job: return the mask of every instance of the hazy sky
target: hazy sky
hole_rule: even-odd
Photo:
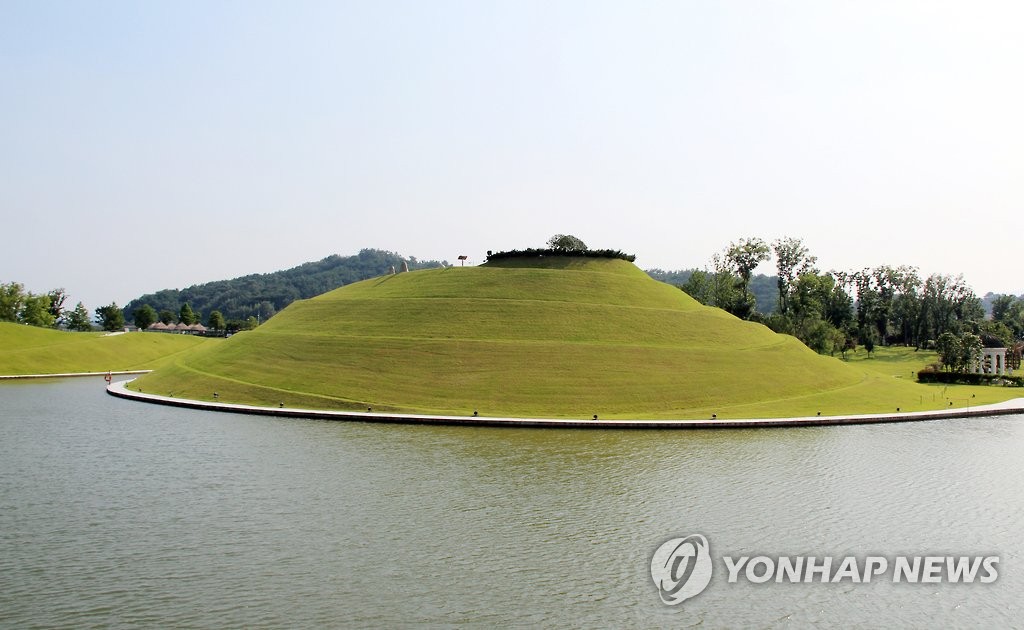
[[[909,263],[928,273],[962,274],[977,292],[1024,292],[1020,252],[1024,198],[1024,2],[781,1],[629,2],[571,1],[139,2],[0,0],[0,282],[19,281],[39,293],[61,285],[90,308],[157,290],[283,268],[372,246],[422,258],[482,261],[485,251],[540,246],[554,233],[572,233],[591,246],[635,253],[641,268],[703,268],[714,253],[740,237],[802,237],[826,270]]]

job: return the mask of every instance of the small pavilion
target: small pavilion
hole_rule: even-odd
[[[978,374],[994,374],[1002,376],[1013,372],[1007,368],[1006,356],[1007,348],[983,348],[972,365],[972,372]]]

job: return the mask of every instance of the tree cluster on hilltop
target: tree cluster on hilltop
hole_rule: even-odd
[[[388,273],[392,267],[399,269],[405,261],[410,270],[447,266],[447,261],[420,261],[414,257],[404,258],[396,253],[374,249],[363,249],[357,255],[347,256],[331,255],[319,261],[306,263],[290,269],[264,274],[253,274],[229,280],[216,281],[180,289],[166,289],[142,296],[129,302],[124,308],[126,318],[133,319],[136,312],[151,314],[140,309],[148,305],[165,324],[190,319],[183,311],[186,304],[197,322],[206,313],[218,312],[227,322],[243,322],[251,319],[265,321],[297,299],[306,299],[351,283]]]
[[[514,258],[533,258],[550,256],[569,257],[604,258],[619,259],[634,263],[636,255],[626,254],[618,250],[604,249],[591,249],[578,237],[571,235],[556,234],[549,239],[546,248],[528,248],[524,250],[512,250],[495,252],[487,251],[487,261]]]
[[[754,236],[734,242],[712,258],[712,269],[690,271],[679,287],[703,304],[719,307],[741,318],[761,322],[776,332],[794,335],[812,349],[823,354],[844,353],[860,344],[870,352],[876,344],[899,344],[933,348],[946,332],[953,336],[974,335],[987,346],[1007,346],[1024,337],[1024,299],[1013,296],[992,296],[992,319],[987,319],[981,300],[960,276],[937,274],[922,278],[916,267],[884,265],[852,271],[820,271],[816,259],[800,239],[785,237],[770,244]],[[777,272],[774,304],[766,304],[753,291],[757,266],[774,258]]]

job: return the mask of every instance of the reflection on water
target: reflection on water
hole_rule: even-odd
[[[1024,515],[1024,418],[1017,416],[890,425],[729,431],[588,431],[379,425],[215,414],[134,403],[105,396],[102,378],[0,384],[0,625],[13,627],[137,625],[223,627],[376,626],[424,624],[615,626],[845,626],[1015,625],[1023,592],[1020,533]],[[649,555],[666,538],[693,533],[707,535],[714,555],[999,554],[1000,580],[993,585],[726,584],[723,569],[703,594],[677,608],[662,605],[648,574]]]

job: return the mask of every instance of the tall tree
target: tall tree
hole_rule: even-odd
[[[898,335],[898,342],[905,344],[912,344],[919,348],[922,347],[922,341],[916,334],[916,325],[921,306],[921,301],[918,292],[922,285],[917,268],[903,265],[895,269],[894,284],[896,291],[892,306],[892,328]]]
[[[1012,295],[999,295],[995,299],[992,305],[992,319],[996,322],[1001,323],[1008,327],[1012,333],[1014,339],[1020,339],[1024,334],[1024,301]]]
[[[66,321],[66,325],[69,330],[87,332],[93,330],[88,311],[82,302],[78,302],[76,306],[67,316]]]
[[[17,322],[22,309],[26,295],[22,284],[14,282],[5,284],[0,284],[0,321]]]
[[[225,319],[220,311],[215,310],[210,313],[208,322],[208,326],[216,331],[224,330],[226,325]]]
[[[188,325],[196,324],[196,317],[189,303],[185,302],[181,307],[179,313],[179,322]]]
[[[135,325],[142,330],[146,330],[147,329],[158,320],[158,313],[149,304],[145,304],[133,311],[133,321]]]
[[[760,264],[770,258],[770,248],[762,239],[754,237],[740,239],[737,243],[731,243],[727,249],[725,258],[732,266],[734,271],[740,278],[743,284],[743,289],[746,290],[753,272]]]
[[[786,315],[788,308],[788,301],[791,288],[797,277],[805,273],[815,272],[814,266],[818,258],[809,255],[809,250],[799,238],[784,237],[773,242],[772,247],[775,253],[778,276],[777,282],[779,291],[778,304],[780,313]]]
[[[770,259],[770,248],[762,239],[755,237],[740,239],[736,244],[731,242],[725,253],[725,259],[739,278],[740,297],[735,303],[731,312],[739,317],[746,319],[754,312],[756,302],[749,290],[749,283],[754,270],[761,263]]]
[[[19,318],[21,322],[32,326],[43,327],[53,327],[55,324],[55,319],[50,310],[50,299],[49,295],[34,295],[30,293],[25,298]]]
[[[922,290],[922,296],[918,327],[921,339],[931,339],[936,340],[945,332],[961,333],[965,322],[980,319],[984,313],[979,300],[972,290],[965,283],[962,276],[953,277],[940,274],[933,274],[925,280]]]
[[[936,347],[944,368],[954,372],[967,372],[979,356],[983,348],[981,337],[968,332],[957,334],[948,331],[941,334],[936,341]]]
[[[64,307],[67,296],[64,288],[57,288],[49,292],[50,303],[49,312],[53,317],[55,325],[64,324]]]
[[[1000,294],[995,297],[992,302],[992,320],[1000,322],[1005,320],[1013,307],[1014,303],[1019,299],[1012,295],[1008,295]]]
[[[103,330],[111,332],[122,330],[125,324],[123,310],[115,303],[111,303],[110,305],[99,307],[95,310],[98,322]]]

